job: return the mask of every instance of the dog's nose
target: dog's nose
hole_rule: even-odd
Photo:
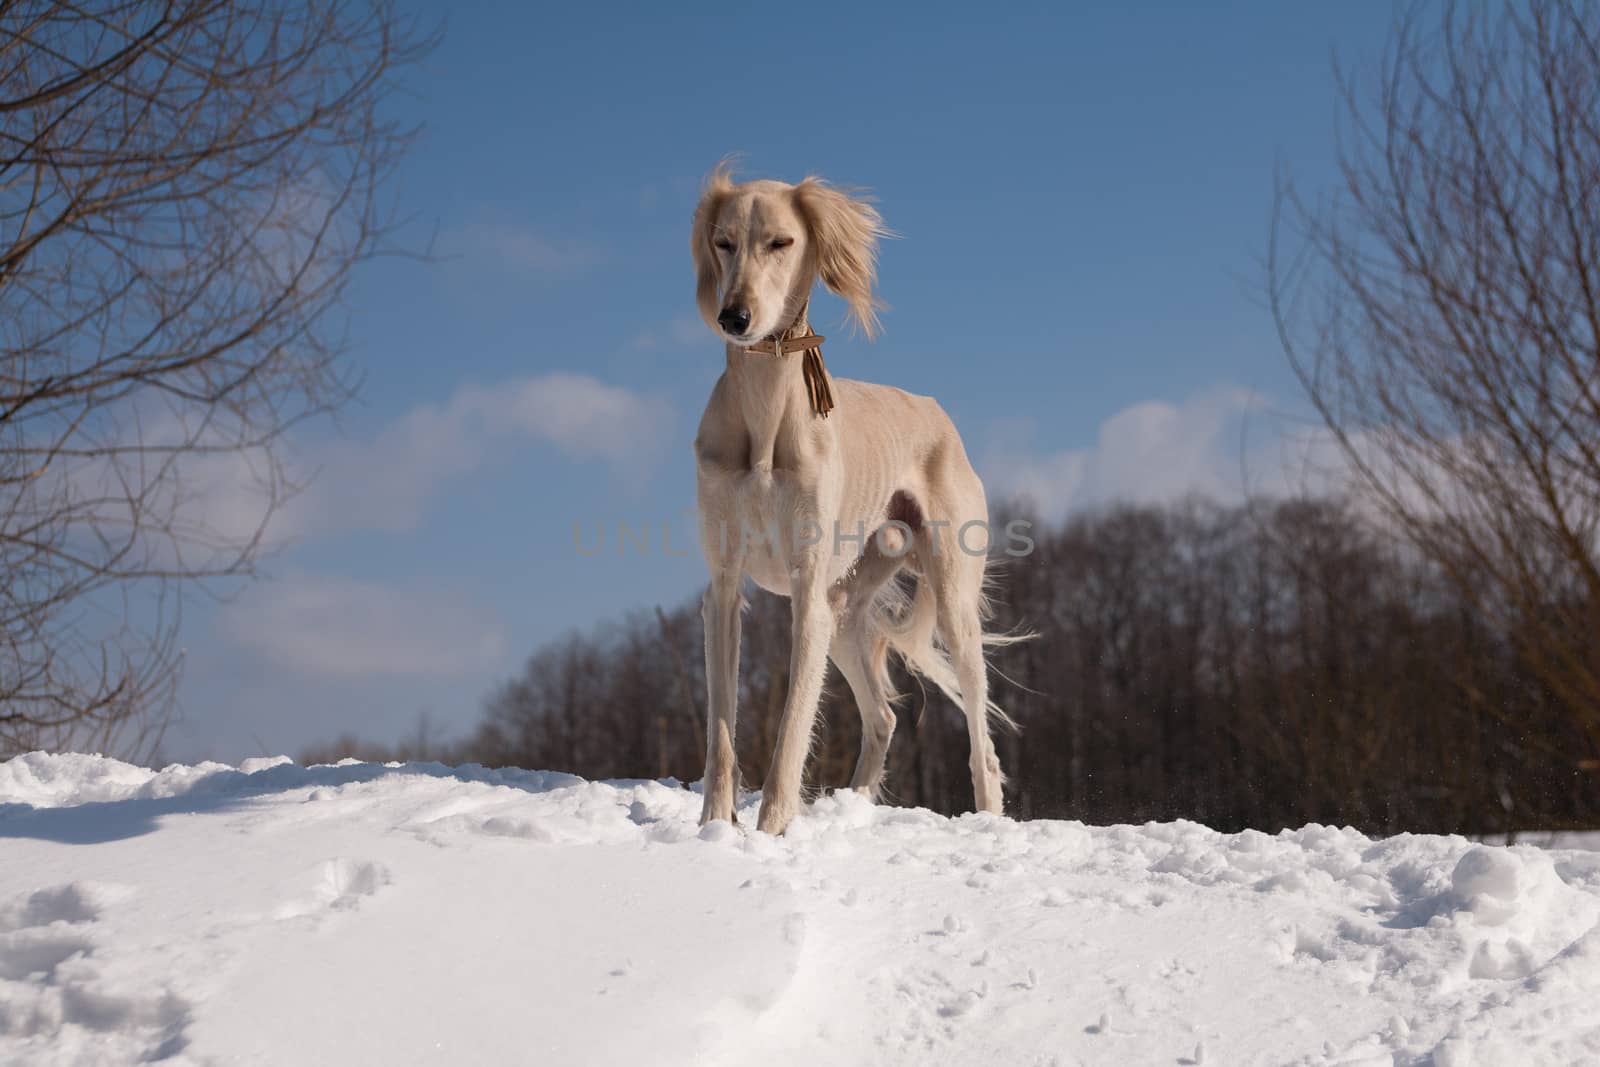
[[[749,327],[751,316],[749,308],[741,305],[734,305],[723,308],[718,317],[718,324],[728,333],[734,335],[743,335]]]

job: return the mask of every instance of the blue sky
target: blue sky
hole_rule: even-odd
[[[487,693],[542,642],[643,609],[688,600],[703,582],[698,557],[578,555],[572,526],[675,523],[678,548],[694,493],[690,441],[723,351],[694,315],[686,232],[700,178],[725,153],[742,153],[741,175],[795,179],[809,173],[872,189],[897,239],[882,250],[885,331],[876,344],[846,337],[831,297],[813,305],[834,374],[883,381],[941,399],[996,495],[1025,491],[1052,517],[1114,498],[1155,499],[1193,488],[1226,494],[1299,398],[1258,297],[1276,164],[1311,188],[1332,183],[1333,56],[1368,67],[1379,57],[1392,13],[1387,5],[1141,4],[994,10],[938,4],[874,11],[843,5],[744,5],[695,14],[662,6],[461,4],[450,13],[444,43],[409,79],[412,96],[396,103],[426,127],[395,188],[403,209],[437,238],[435,262],[376,261],[359,275],[351,298],[352,367],[366,378],[361,397],[334,422],[306,427],[293,442],[300,466],[318,478],[277,521],[264,579],[217,602],[198,597],[186,607],[182,711],[163,753],[181,759],[289,752],[347,731],[386,741],[411,733],[424,712],[440,735],[470,730]]]

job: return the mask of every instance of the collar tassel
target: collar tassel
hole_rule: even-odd
[[[825,419],[833,408],[834,404],[829,377],[821,356],[820,348],[810,348],[804,353],[803,372],[813,411]]]

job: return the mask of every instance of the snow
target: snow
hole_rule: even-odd
[[[1189,822],[1101,827],[875,806],[850,793],[820,798],[780,840],[752,831],[757,797],[743,798],[739,826],[696,827],[699,796],[669,781],[587,782],[569,775],[423,764],[299,767],[285,759],[144,769],[91,755],[33,753],[0,764],[0,1063],[438,1064],[1201,1064],[1482,1065],[1600,1063],[1600,853],[1411,834],[1380,840],[1328,826],[1226,835]]]

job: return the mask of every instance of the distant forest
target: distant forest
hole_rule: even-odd
[[[1168,506],[1123,506],[1074,518],[1059,527],[1036,526],[1033,554],[994,563],[996,628],[1034,631],[1036,639],[997,650],[991,659],[994,695],[1020,727],[998,735],[1009,815],[1107,823],[1186,818],[1226,830],[1338,823],[1369,831],[1497,833],[1600,825],[1600,770],[1582,730],[1525,661],[1517,633],[1491,630],[1432,565],[1381,534],[1352,506],[1338,499],[1259,500],[1231,507],[1193,498]],[[431,758],[570,771],[590,778],[701,777],[705,689],[698,599],[563,639],[533,653],[521,672],[491,693],[477,731],[459,743],[382,748],[349,737],[304,757]],[[890,753],[884,801],[955,813],[971,809],[966,733],[956,707],[896,669],[900,720]],[[760,788],[784,700],[790,645],[787,601],[752,588],[743,631],[738,738],[744,786]],[[858,719],[847,687],[831,667],[809,784],[823,790],[847,782],[859,744]],[[1593,655],[1594,634],[1573,633],[1574,653]]]

